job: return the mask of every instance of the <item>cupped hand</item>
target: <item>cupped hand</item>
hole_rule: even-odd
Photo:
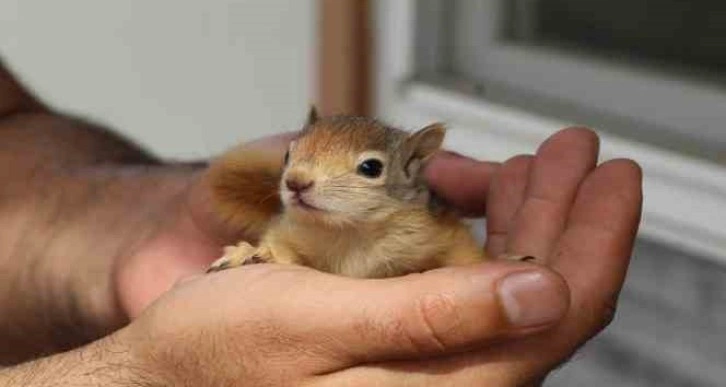
[[[439,375],[412,374],[393,372],[382,378],[376,364],[388,365],[403,361],[423,372],[434,359],[543,331],[553,326],[568,310],[568,293],[562,277],[541,267],[511,262],[499,262],[489,265],[435,270],[425,273],[383,280],[361,280],[332,275],[297,266],[259,265],[192,278],[179,283],[115,336],[114,343],[126,347],[132,370],[143,370],[148,385],[191,385],[195,386],[258,385],[360,385],[402,385],[412,381],[416,385],[438,385]]]
[[[514,255],[535,257],[535,264],[561,275],[567,283],[571,306],[556,328],[539,334],[482,347],[475,351],[430,361],[423,365],[418,361],[376,364],[369,367],[379,372],[374,380],[383,382],[393,380],[404,371],[408,376],[417,375],[433,385],[489,385],[518,386],[536,383],[606,326],[614,316],[618,295],[624,280],[640,218],[642,198],[642,175],[639,167],[630,160],[613,160],[597,165],[599,143],[596,135],[587,129],[571,128],[557,133],[544,142],[534,156],[517,156],[504,163],[493,176],[487,200],[487,251],[491,256]],[[351,370],[347,377],[355,378],[359,371]]]
[[[616,160],[597,165],[598,139],[590,130],[568,129],[551,136],[533,156],[518,156],[500,165],[477,162],[442,153],[427,171],[434,189],[470,213],[481,212],[486,202],[488,240],[486,248],[490,255],[526,255],[536,257],[535,263],[488,263],[471,268],[448,268],[425,274],[386,280],[357,280],[336,278],[307,269],[267,265],[193,279],[170,294],[142,316],[177,315],[177,319],[191,319],[193,329],[210,332],[206,326],[221,327],[226,323],[241,327],[251,320],[256,329],[215,334],[219,347],[230,350],[198,361],[217,362],[216,356],[235,356],[239,365],[247,354],[255,365],[277,359],[308,373],[294,375],[317,375],[315,381],[337,385],[365,380],[371,383],[420,382],[435,385],[471,385],[479,382],[494,385],[520,385],[537,381],[604,327],[613,316],[616,300],[625,274],[639,220],[641,200],[641,171],[632,161]],[[118,283],[129,285],[125,303],[133,317],[181,278],[200,272],[219,252],[219,237],[228,238],[205,209],[204,178],[195,186],[199,190],[188,211],[130,262]],[[514,273],[527,273],[520,282],[531,289],[520,296],[502,296],[501,288]],[[272,349],[286,346],[310,355],[303,358],[320,367],[305,368]],[[331,349],[330,345],[352,349],[355,336],[367,337],[360,353]],[[369,347],[377,341],[360,333],[361,325],[381,335],[382,350]],[[282,154],[286,141],[284,137],[260,143]],[[391,297],[392,306],[386,307],[388,286],[398,289],[400,297]],[[141,317],[140,322],[151,320],[150,325],[172,326],[153,317]],[[177,346],[191,346],[184,335],[175,335]],[[521,303],[522,308],[506,309],[506,301]],[[325,355],[349,360],[332,364]],[[265,282],[280,283],[280,287],[264,288]],[[205,308],[217,311],[204,320]],[[530,327],[517,325],[517,321],[530,321]],[[284,344],[276,347],[266,340],[277,340]],[[478,286],[472,278],[478,278],[488,285]],[[538,282],[546,283],[549,291],[542,291]],[[261,323],[254,318],[258,314],[267,316]],[[559,313],[565,313],[560,322],[554,325]],[[246,286],[264,286],[251,292]],[[292,304],[300,304],[304,309],[291,309]],[[244,344],[236,347],[233,335]],[[185,311],[182,305],[199,305]],[[327,344],[307,346],[317,340]],[[386,341],[382,336],[403,338]],[[382,305],[379,314],[372,305]]]

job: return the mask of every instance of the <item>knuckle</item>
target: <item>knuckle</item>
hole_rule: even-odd
[[[458,306],[451,297],[444,294],[426,294],[417,299],[414,316],[415,322],[410,330],[409,335],[411,342],[423,351],[430,352],[445,352],[452,344],[452,336],[454,336],[460,325],[461,318]]]
[[[520,154],[505,161],[496,173],[495,178],[495,182],[497,182],[505,187],[511,186],[523,176],[526,175],[534,158],[532,155]]]
[[[392,344],[397,347],[404,349],[409,349],[415,352],[419,350],[410,339],[409,331],[403,313],[398,312],[383,316],[377,313],[365,313],[363,318],[357,319],[353,327],[355,334],[367,341],[371,341],[385,345]]]
[[[380,314],[376,312],[364,313],[367,317],[358,320],[353,327],[356,333],[367,340],[391,344],[406,352],[423,355],[429,355],[449,352],[460,340],[460,328],[461,324],[460,309],[451,296],[439,294],[427,294],[415,298],[414,302],[408,307],[400,308],[391,313]]]
[[[514,156],[505,161],[501,169],[503,174],[511,174],[518,175],[521,171],[526,169],[533,160],[534,156],[526,154],[521,154]]]

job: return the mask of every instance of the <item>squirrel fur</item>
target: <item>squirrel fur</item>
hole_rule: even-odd
[[[413,133],[390,127],[370,118],[347,116],[319,117],[313,107],[304,127],[283,158],[241,146],[228,152],[211,171],[215,209],[225,221],[259,241],[256,247],[245,241],[226,248],[224,256],[211,265],[210,272],[253,263],[275,263],[303,265],[331,273],[360,278],[379,278],[403,275],[443,266],[476,263],[487,258],[466,224],[431,192],[423,178],[424,165],[440,147],[445,134],[443,125],[435,123]]]

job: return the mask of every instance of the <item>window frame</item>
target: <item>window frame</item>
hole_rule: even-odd
[[[376,62],[375,68],[376,114],[383,119],[408,129],[413,129],[433,121],[445,121],[450,127],[445,146],[474,157],[500,161],[519,153],[532,153],[543,140],[557,130],[576,123],[479,97],[418,81],[415,72],[415,0],[402,0],[393,2],[379,1],[374,2]],[[598,131],[602,139],[601,148],[602,160],[623,157],[635,159],[644,169],[644,198],[643,217],[640,232],[642,236],[726,265],[726,166],[608,132]]]
[[[453,48],[449,48],[444,52],[452,54],[453,60],[438,66],[454,73],[465,74],[479,82],[480,93],[490,99],[528,107],[539,106],[540,111],[582,122],[589,122],[626,137],[679,151],[685,151],[695,156],[726,163],[726,108],[726,85],[723,80],[710,82],[713,78],[699,77],[639,62],[633,63],[552,47],[531,46],[501,39],[505,27],[503,23],[507,7],[523,3],[506,0],[473,1],[457,4],[445,1],[441,6],[456,18],[455,31],[446,33],[458,37],[451,39]],[[423,17],[433,20],[431,31],[425,32],[429,37],[447,30],[441,18],[423,13]]]

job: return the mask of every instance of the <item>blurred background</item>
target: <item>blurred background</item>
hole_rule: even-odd
[[[292,129],[302,121],[315,90],[316,29],[316,5],[314,0],[267,0],[261,1],[218,0],[204,1],[180,0],[104,0],[0,0],[0,54],[12,69],[43,98],[56,107],[97,120],[125,133],[163,156],[185,159],[207,157],[221,151],[242,139]]]
[[[578,353],[546,382],[551,386],[726,386],[726,53],[726,2],[706,0],[318,0],[136,0],[114,1],[82,0],[0,0],[0,55],[42,98],[59,108],[110,125],[163,156],[179,159],[210,157],[239,141],[299,127],[312,101],[325,113],[372,114],[410,130],[436,119],[450,124],[447,146],[471,156],[496,160],[535,150],[538,143],[560,127],[580,123],[597,129],[603,139],[603,158],[631,157],[645,168],[645,202],[643,225],[617,316],[610,328]]]

